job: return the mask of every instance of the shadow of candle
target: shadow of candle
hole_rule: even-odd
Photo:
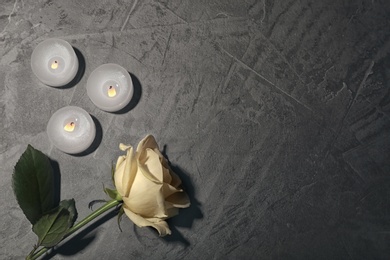
[[[75,154],[71,154],[74,156],[77,157],[82,157],[87,155],[95,151],[99,146],[101,142],[103,137],[103,133],[102,126],[98,120],[95,116],[91,115],[91,116],[96,128],[96,134],[94,139],[91,145],[84,151],[80,153]]]
[[[82,78],[85,72],[86,65],[84,56],[83,55],[77,48],[73,47],[73,51],[74,50],[78,60],[79,64],[78,70],[75,77],[67,84],[57,88],[61,89],[65,89],[73,87],[79,83],[79,82]]]
[[[128,104],[122,109],[112,113],[115,114],[124,114],[135,108],[139,102],[141,98],[142,94],[142,89],[141,84],[137,77],[133,74],[129,72],[133,85],[133,94],[132,98]]]

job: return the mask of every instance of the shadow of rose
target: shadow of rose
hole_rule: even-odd
[[[186,246],[190,245],[189,241],[181,234],[177,227],[182,227],[190,229],[196,219],[203,219],[203,214],[201,210],[201,204],[196,198],[196,190],[193,184],[189,173],[185,172],[182,168],[177,165],[172,164],[169,160],[166,154],[166,144],[162,152],[162,153],[167,159],[172,170],[179,176],[182,181],[182,187],[187,194],[190,200],[191,205],[187,208],[179,210],[179,214],[167,220],[167,224],[168,223],[172,232],[170,236],[163,237],[164,240],[168,242],[179,242]]]
[[[196,219],[202,219],[203,215],[200,208],[201,204],[195,197],[195,189],[190,178],[188,174],[182,170],[179,166],[170,165],[172,170],[179,176],[182,181],[182,186],[184,190],[188,195],[191,203],[190,207],[183,209],[181,209],[178,215],[172,218],[168,221],[175,226],[190,228],[192,227],[193,223]]]

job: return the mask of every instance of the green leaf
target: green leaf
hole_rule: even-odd
[[[59,205],[64,208],[68,210],[70,214],[69,219],[69,227],[72,227],[77,218],[77,211],[75,205],[75,200],[73,199],[69,199],[71,200],[65,200],[61,201]]]
[[[104,192],[112,199],[119,201],[123,200],[122,199],[121,195],[119,194],[117,190],[113,190],[108,188],[105,188],[103,184],[104,190]]]
[[[25,152],[24,152],[15,166],[13,175],[12,176],[12,184],[15,195],[19,205],[29,221],[34,225],[41,217],[45,213],[51,210],[57,206],[55,202],[55,190],[54,185],[53,170],[48,157],[38,150],[35,149],[29,144]]]
[[[65,208],[60,206],[41,217],[33,226],[33,231],[38,237],[38,246],[52,247],[58,244],[63,238],[69,229],[70,216],[70,212]]]

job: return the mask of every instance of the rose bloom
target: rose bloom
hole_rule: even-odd
[[[159,232],[160,236],[164,236],[172,233],[167,224],[164,220],[178,214],[179,208],[184,208],[189,207],[190,203],[187,194],[180,188],[181,180],[170,168],[167,161],[160,152],[155,139],[152,135],[149,135],[139,142],[135,155],[131,146],[120,144],[120,149],[127,152],[127,154],[118,158],[114,175],[115,186],[118,192],[122,197],[123,201],[123,208],[126,215],[139,227],[151,226]]]

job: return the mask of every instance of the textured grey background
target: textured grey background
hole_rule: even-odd
[[[110,214],[93,227],[80,234],[75,241],[62,246],[51,256],[58,259],[387,259],[390,254],[390,93],[390,2],[386,0],[328,0],[324,1],[294,0],[263,1],[211,0],[79,1],[0,0],[0,102],[1,121],[0,190],[0,259],[20,259],[29,252],[36,240],[29,224],[16,202],[10,185],[13,167],[28,143],[43,151],[59,164],[61,175],[61,199],[76,199],[80,219],[89,214],[88,203],[93,200],[106,198],[101,183],[110,186],[110,164],[122,153],[117,149],[120,142],[136,145],[147,133],[153,134],[183,179],[192,199],[192,206],[170,221],[174,235],[160,239],[152,229],[138,229],[125,217],[122,222],[123,232],[119,232],[114,214]],[[40,83],[30,69],[30,56],[35,46],[45,38],[57,37],[67,40],[81,53],[85,63],[85,74],[75,86],[62,89],[51,88]],[[47,139],[46,125],[53,112],[66,105],[75,105],[84,108],[95,117],[102,132],[97,149],[83,156],[67,155],[54,148]],[[87,97],[85,87],[88,76],[99,64],[116,62],[131,72],[138,85],[138,92],[128,111],[121,114],[106,113],[95,107]]]

